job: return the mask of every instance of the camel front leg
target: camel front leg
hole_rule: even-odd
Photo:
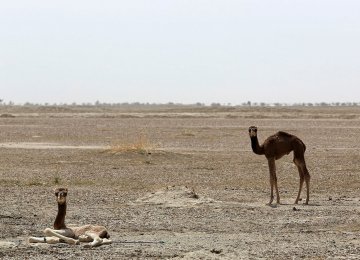
[[[78,245],[80,243],[79,240],[74,239],[66,236],[68,232],[66,231],[68,230],[55,230],[48,228],[47,227],[44,231],[44,234],[47,236],[51,236],[56,237],[60,239],[60,242],[64,242],[68,244],[74,245]]]
[[[73,235],[73,233],[70,229],[55,230],[48,228],[47,228],[43,231],[46,237],[29,237],[28,240],[29,243],[40,243],[55,244],[65,242],[69,244],[76,244],[77,242],[78,241],[68,237]]]
[[[61,238],[55,237],[29,237],[28,239],[28,243],[43,243],[52,244],[56,244],[61,242],[60,239]]]
[[[269,205],[271,205],[273,201],[274,197],[274,188],[276,175],[275,160],[276,159],[270,158],[272,159],[268,159],[269,170],[270,174],[270,183],[271,189],[270,196],[270,200],[268,204]],[[278,202],[279,201],[279,197],[277,197]],[[277,189],[277,184],[276,186],[276,191]]]

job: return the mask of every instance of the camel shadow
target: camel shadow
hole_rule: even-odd
[[[285,203],[282,203],[278,204],[265,204],[265,205],[270,207],[273,208],[277,208],[283,206],[292,206],[296,207],[297,206],[306,207],[310,206],[308,207],[315,207],[322,206],[321,204],[315,203],[311,203],[307,204],[303,203],[303,204]]]

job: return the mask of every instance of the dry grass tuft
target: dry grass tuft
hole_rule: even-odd
[[[21,182],[20,184],[20,181],[16,180],[0,179],[0,186],[10,187],[11,185],[11,187],[14,186],[20,186]]]
[[[60,184],[60,178],[57,176],[55,176],[54,179],[54,184],[56,185]]]
[[[185,129],[182,133],[183,137],[184,136],[192,137],[196,135],[190,130],[186,129]]]
[[[150,150],[154,148],[154,144],[151,143],[145,135],[140,135],[137,140],[131,143],[122,143],[124,142],[119,143],[115,143],[110,146],[110,147],[105,149],[105,152],[107,152],[111,154],[128,153],[148,154]]]
[[[25,186],[42,186],[47,184],[38,180],[31,180],[27,182],[26,181]]]

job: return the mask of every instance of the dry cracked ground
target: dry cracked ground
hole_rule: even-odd
[[[80,107],[0,106],[0,259],[141,259],[145,258],[164,259],[360,259],[360,107],[289,107],[267,108],[166,106]],[[291,154],[277,161],[278,180],[282,205],[271,207],[266,205],[269,199],[269,173],[265,157],[256,155],[251,151],[248,130],[249,125],[257,125],[260,142],[278,130],[290,132],[301,138],[307,146],[306,160],[311,176],[310,204],[293,205],[299,185],[299,177]],[[42,230],[52,226],[57,210],[53,189],[57,187],[69,187],[67,223],[72,225],[99,224],[108,227],[113,244],[90,249],[82,245],[72,246],[65,244],[27,244],[28,236],[42,236]]]

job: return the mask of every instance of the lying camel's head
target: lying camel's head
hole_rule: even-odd
[[[66,198],[68,190],[67,188],[59,188],[55,189],[55,195],[57,199],[58,204],[62,205],[66,203]]]

